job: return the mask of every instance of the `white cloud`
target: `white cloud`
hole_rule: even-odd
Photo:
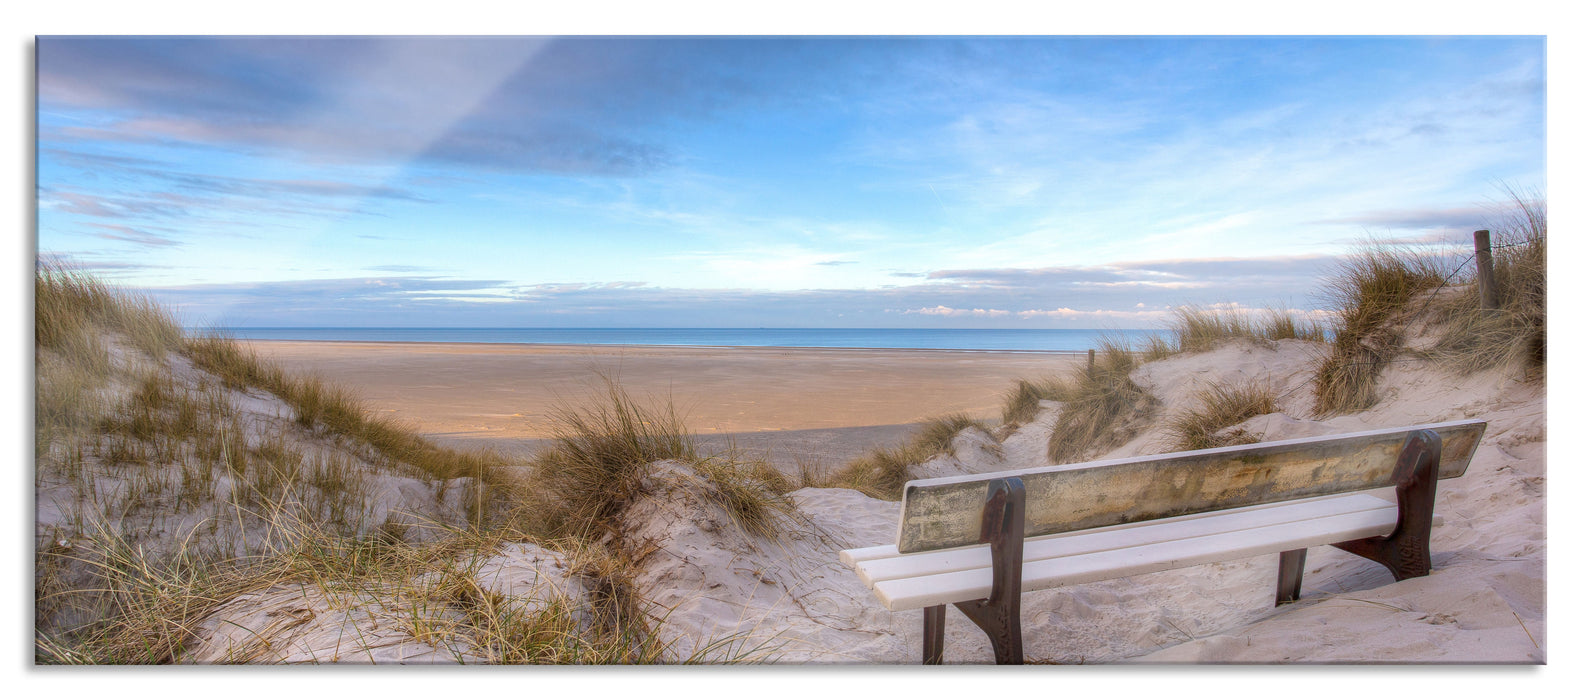
[[[1006,310],[977,308],[971,309],[956,309],[941,305],[934,307],[905,310],[902,314],[917,314],[933,316],[997,318],[1009,317],[1012,312]]]

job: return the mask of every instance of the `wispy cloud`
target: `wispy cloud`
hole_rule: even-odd
[[[778,291],[745,288],[709,289],[657,286],[639,281],[515,285],[499,279],[459,279],[436,277],[374,277],[249,284],[217,284],[159,288],[156,293],[179,303],[187,312],[211,318],[241,318],[260,325],[289,325],[291,317],[313,325],[563,325],[569,316],[591,325],[663,325],[758,326],[771,317],[776,324],[808,326],[1003,325],[1071,327],[1092,324],[1139,327],[1164,321],[1172,307],[1187,304],[1218,308],[1225,305],[1310,309],[1315,272],[1335,259],[1310,256],[1293,258],[1120,262],[1100,268],[943,270],[915,283],[874,289],[817,289]]]
[[[1485,207],[1456,207],[1452,208],[1426,208],[1395,210],[1369,211],[1346,217],[1316,220],[1311,223],[1353,225],[1369,228],[1441,229],[1450,228],[1470,229],[1482,225],[1490,217],[1490,210]]]
[[[96,234],[101,238],[135,243],[141,246],[161,248],[182,245],[179,241],[163,236],[127,226],[107,224],[91,224],[95,227],[104,231],[104,233]]]

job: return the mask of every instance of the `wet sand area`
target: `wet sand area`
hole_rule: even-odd
[[[461,446],[492,446],[525,458],[553,434],[552,414],[557,406],[586,405],[602,387],[601,374],[616,380],[634,399],[651,406],[670,402],[706,447],[720,448],[730,443],[749,453],[768,453],[777,467],[794,469],[798,461],[833,467],[877,444],[893,444],[904,438],[916,423],[945,413],[964,412],[978,418],[998,420],[1002,399],[1018,379],[1050,375],[1087,358],[1064,354],[861,349],[270,341],[248,341],[261,355],[291,370],[309,372],[356,391],[370,409],[390,414],[439,442]]]

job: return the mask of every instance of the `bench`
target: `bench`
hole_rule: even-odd
[[[1437,480],[1463,475],[1487,425],[1481,419],[1451,422],[1041,468],[910,481],[905,485],[897,544],[845,550],[840,555],[889,611],[924,609],[923,662],[933,665],[943,662],[945,604],[953,604],[990,637],[997,663],[1022,663],[1020,592],[1102,580],[1279,552],[1275,605],[1298,600],[1307,548],[1327,544],[1383,564],[1397,580],[1429,574],[1428,545]],[[1394,500],[1375,494],[1363,492],[1394,487]]]

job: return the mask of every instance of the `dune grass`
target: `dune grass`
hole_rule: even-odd
[[[786,495],[794,489],[793,481],[762,460],[748,460],[736,455],[706,457],[695,464],[697,471],[707,482],[711,498],[722,506],[734,523],[744,531],[760,537],[772,539],[785,532],[785,521],[795,518],[796,508]]]
[[[291,407],[296,424],[370,446],[391,468],[408,467],[437,480],[464,477],[487,479],[493,467],[503,464],[503,457],[486,451],[461,451],[440,447],[392,419],[371,414],[353,393],[317,377],[290,374],[230,338],[219,334],[187,340],[183,349],[196,366],[217,376],[232,388],[261,390],[277,396]]]
[[[1166,423],[1166,433],[1173,441],[1172,449],[1178,451],[1196,450],[1257,442],[1261,438],[1244,430],[1234,431],[1230,434],[1221,434],[1224,429],[1260,415],[1277,411],[1274,390],[1266,382],[1250,382],[1245,384],[1211,383],[1198,390],[1194,397],[1196,406],[1173,416]]]
[[[533,458],[528,484],[517,493],[521,506],[516,520],[533,539],[560,541],[562,548],[578,551],[578,573],[588,582],[599,638],[608,640],[621,654],[577,657],[577,663],[655,663],[667,653],[652,625],[657,623],[645,613],[631,574],[652,544],[630,541],[623,529],[622,514],[643,493],[656,461],[673,460],[690,466],[699,476],[706,494],[744,533],[770,539],[780,536],[796,517],[795,505],[784,495],[792,489],[790,481],[761,460],[744,460],[738,454],[701,455],[695,440],[670,402],[646,404],[633,399],[613,378],[603,376],[601,389],[591,399],[574,406],[560,406],[553,414],[556,435],[551,446]]]
[[[1291,312],[1273,309],[1267,309],[1258,323],[1256,335],[1262,339],[1274,341],[1283,340],[1298,340],[1314,342],[1328,342],[1328,335],[1323,324],[1313,320],[1299,318]]]
[[[1530,376],[1544,376],[1546,363],[1546,323],[1547,203],[1541,195],[1506,189],[1512,206],[1509,214],[1490,226],[1494,261],[1494,278],[1498,309],[1483,310],[1474,274],[1463,280],[1469,283],[1452,294],[1443,309],[1440,340],[1427,352],[1429,357],[1463,374],[1497,368],[1518,370]]]
[[[1229,340],[1246,339],[1261,341],[1273,341],[1291,339],[1323,342],[1326,338],[1324,328],[1318,323],[1299,318],[1289,310],[1265,309],[1257,313],[1240,309],[1228,310],[1186,306],[1173,309],[1173,318],[1169,332],[1173,339],[1173,353],[1208,351]],[[1163,347],[1156,348],[1149,346],[1143,353],[1153,359],[1161,359]]]
[[[593,664],[726,663],[760,660],[760,648],[731,647],[729,637],[704,648],[716,656],[679,658],[657,633],[665,621],[641,610],[628,576],[629,562],[611,559],[608,550],[576,542],[560,542],[570,569],[587,578],[595,589],[591,608],[551,590],[530,592],[531,605],[480,585],[479,566],[504,542],[521,535],[502,531],[457,531],[454,537],[423,544],[382,537],[345,538],[301,522],[280,523],[290,534],[273,554],[217,563],[193,550],[181,550],[174,556],[156,556],[114,532],[103,529],[65,555],[90,566],[102,588],[91,602],[104,612],[66,636],[42,629],[35,634],[36,664],[165,664],[179,662],[200,622],[240,595],[287,585],[304,586],[323,593],[331,608],[370,599],[389,602],[393,615],[412,638],[461,659],[500,664]],[[269,649],[269,630],[261,630],[255,648],[237,649],[227,663],[269,662],[284,649]],[[42,601],[52,604],[80,603],[84,592],[49,590]]]
[[[954,454],[953,440],[961,431],[975,427],[988,432],[987,425],[963,413],[955,413],[927,420],[904,444],[893,447],[878,447],[857,458],[827,477],[809,485],[823,487],[854,489],[872,497],[888,500],[900,500],[906,482],[914,478],[913,467],[927,461],[940,454]]]
[[[1256,327],[1244,314],[1187,306],[1173,308],[1173,319],[1171,327],[1177,352],[1200,352],[1210,350],[1221,342],[1235,338],[1254,338]]]
[[[1001,408],[1005,424],[1024,424],[1036,416],[1040,401],[1053,401],[1063,404],[1048,444],[1048,457],[1057,464],[1081,461],[1118,446],[1135,437],[1151,421],[1160,401],[1130,379],[1130,373],[1142,364],[1178,354],[1182,350],[1163,335],[1153,335],[1139,348],[1132,348],[1120,339],[1102,338],[1095,350],[1093,366],[1075,365],[1064,374],[1038,380],[1020,380],[1006,396]],[[1202,337],[1202,328],[1221,328],[1226,319],[1199,312],[1178,313],[1175,337]]]
[[[645,610],[631,577],[642,543],[628,543],[610,528],[655,459],[679,459],[695,466],[707,491],[745,532],[771,536],[793,508],[785,495],[792,485],[765,463],[732,456],[701,457],[673,410],[641,408],[610,382],[604,405],[561,412],[562,438],[531,466],[538,483],[498,467],[498,455],[442,449],[392,421],[372,416],[352,393],[316,378],[294,376],[223,335],[187,339],[157,306],[70,271],[41,266],[37,276],[38,465],[35,488],[65,502],[62,523],[40,533],[35,550],[35,661],[48,664],[170,663],[179,660],[198,623],[238,595],[281,584],[312,584],[333,597],[364,596],[402,609],[408,632],[443,649],[498,663],[642,663],[752,660],[759,651],[727,638],[681,659],[655,633],[663,618]],[[552,600],[530,612],[480,587],[456,561],[474,561],[501,541],[537,540],[571,553],[573,567],[592,592],[586,609],[568,600]],[[371,509],[370,474],[381,470],[428,482],[440,499],[450,487],[474,489],[465,522],[419,522]],[[282,399],[290,414],[276,418],[243,412],[236,402],[260,400],[265,393]],[[277,658],[262,648],[237,662]]]
[[[1413,303],[1420,295],[1440,287],[1447,280],[1438,259],[1424,252],[1374,245],[1350,256],[1324,282],[1324,292],[1337,314],[1333,332],[1333,341],[1315,376],[1315,412],[1324,416],[1367,409],[1376,402],[1375,386],[1382,367],[1402,352],[1402,332]]]
[[[529,490],[520,494],[532,519],[527,528],[545,537],[619,538],[619,514],[642,492],[644,479],[651,474],[653,463],[671,459],[691,466],[706,482],[706,492],[745,531],[768,538],[780,534],[782,519],[795,510],[784,494],[792,490],[792,482],[761,460],[745,459],[733,450],[721,455],[700,455],[696,441],[670,403],[650,405],[634,400],[613,378],[602,377],[602,387],[594,396],[576,406],[561,406],[552,413],[555,435],[551,446],[533,458]]]
[[[1005,396],[1002,407],[1002,421],[1006,424],[1024,424],[1033,420],[1037,414],[1040,401],[1054,400],[1057,393],[1057,384],[1052,380],[1031,380],[1021,379]]]
[[[1161,334],[1150,334],[1137,350],[1137,358],[1140,363],[1144,364],[1165,359],[1178,353],[1177,348],[1172,345],[1171,341]]]
[[[136,348],[157,358],[181,346],[181,333],[171,317],[145,297],[116,291],[91,276],[54,263],[42,262],[36,267],[34,296],[36,357],[35,440],[36,456],[46,455],[55,444],[83,436],[95,428],[116,366],[105,333],[114,333]]]
[[[36,487],[42,528],[35,553],[37,655],[45,662],[146,663],[168,662],[185,639],[183,625],[216,598],[239,589],[259,566],[272,566],[299,531],[309,530],[316,541],[353,542],[411,528],[369,508],[369,479],[378,464],[435,481],[458,476],[487,477],[495,456],[446,451],[388,422],[367,419],[355,399],[343,393],[319,399],[320,411],[298,410],[298,427],[312,427],[309,435],[283,421],[244,415],[237,408],[238,390],[280,392],[305,407],[316,383],[292,377],[221,338],[186,339],[171,316],[145,297],[111,288],[91,276],[46,263],[35,270]],[[224,369],[220,379],[184,368],[183,357],[196,366]]]
[[[651,471],[652,463],[666,459],[695,464],[699,459],[696,443],[672,407],[651,408],[633,400],[615,381],[605,377],[602,391],[579,407],[559,406],[552,415],[555,437],[551,446],[532,459],[532,493],[526,494],[539,522],[534,526],[548,537],[589,536],[618,535],[618,514],[640,494],[643,480]]]
[[[1159,400],[1130,379],[1130,374],[1140,363],[1138,356],[1118,340],[1106,339],[1100,342],[1091,371],[1084,367],[1077,368],[1050,383],[1051,398],[1064,404],[1049,441],[1048,456],[1056,464],[1078,462],[1123,444],[1137,435],[1153,416],[1159,405]]]

